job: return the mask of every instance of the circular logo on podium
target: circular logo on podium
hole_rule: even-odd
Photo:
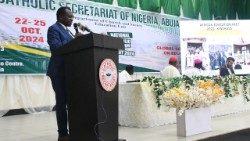
[[[104,59],[101,63],[99,70],[99,78],[101,85],[103,88],[105,90],[109,92],[113,90],[115,87],[117,83],[117,69],[116,65],[112,59]]]

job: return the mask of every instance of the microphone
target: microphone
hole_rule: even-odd
[[[73,25],[76,32],[77,33],[79,33],[78,29],[78,25],[79,24],[75,23]]]
[[[127,83],[140,82],[140,79],[134,79],[136,80],[131,80],[125,82]]]
[[[81,25],[83,26],[81,26],[80,29],[84,31],[85,30],[88,32],[93,33],[88,27]],[[78,26],[79,26],[82,24],[78,23],[75,23],[73,24],[75,29],[78,34],[79,30],[78,32]]]
[[[93,32],[89,29],[90,28],[85,27],[84,28],[85,30],[91,33]]]

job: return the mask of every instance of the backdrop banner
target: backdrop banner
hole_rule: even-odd
[[[46,72],[50,55],[49,47],[47,43],[47,31],[48,27],[56,22],[56,12],[59,7],[64,6],[70,7],[75,16],[74,22],[78,23],[79,22],[85,25],[94,32],[111,36],[123,38],[124,40],[125,50],[119,50],[119,61],[120,65],[131,64],[142,69],[142,71],[148,71],[146,70],[157,71],[162,70],[168,63],[169,56],[176,55],[178,58],[180,54],[179,41],[179,21],[178,17],[137,10],[88,1],[73,0],[69,1],[61,0],[35,0],[31,1],[23,0],[14,1],[4,0],[0,0],[0,74],[45,74]],[[74,33],[73,26],[69,29]]]
[[[180,35],[181,53],[182,51],[181,60],[182,62],[181,67],[183,73],[194,65],[194,60],[198,59],[202,60],[203,65],[206,70],[208,75],[218,75],[220,67],[226,64],[227,57],[235,57],[235,63],[234,65],[236,74],[250,74],[250,33],[249,28],[250,20],[216,20],[214,21],[180,21]]]

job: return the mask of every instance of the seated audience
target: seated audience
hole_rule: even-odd
[[[121,71],[119,74],[119,82],[124,82],[133,80],[134,68],[134,66],[132,65],[127,65],[125,69],[126,70]]]
[[[235,74],[233,69],[233,65],[235,61],[236,60],[232,57],[228,57],[226,61],[226,64],[222,66],[221,65],[220,72],[220,76],[226,76],[231,74]]]
[[[195,59],[194,62],[194,67],[186,70],[184,74],[184,75],[191,76],[189,77],[194,76],[199,76],[197,75],[207,76],[208,75],[207,72],[206,72],[204,67],[203,66],[202,60],[200,59]]]
[[[235,70],[238,69],[242,69],[242,66],[238,63],[237,63],[234,68]]]
[[[176,68],[177,64],[177,58],[175,56],[171,56],[173,57],[170,57],[169,61],[169,65],[164,68],[161,72],[162,77],[167,78],[177,77],[180,76],[180,73],[178,69]]]

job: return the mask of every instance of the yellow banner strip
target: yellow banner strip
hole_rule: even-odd
[[[6,48],[11,49],[18,51],[26,52],[29,53],[43,56],[48,57],[52,56],[51,55],[51,53],[39,50],[26,47],[18,45],[12,44],[8,44],[3,46]]]

